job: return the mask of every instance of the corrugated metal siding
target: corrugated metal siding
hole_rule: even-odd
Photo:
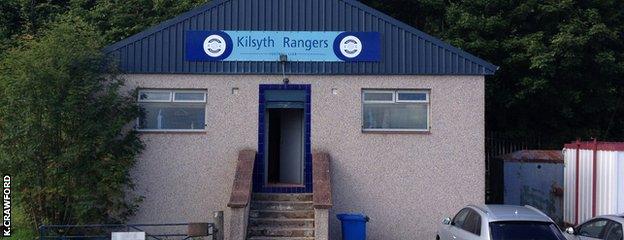
[[[618,152],[612,151],[598,151],[597,155],[598,163],[597,167],[599,173],[597,181],[597,191],[600,198],[597,198],[597,205],[596,214],[601,215],[619,213],[617,208],[618,202],[617,195],[618,191],[617,184],[619,169],[616,168],[618,161]]]
[[[617,180],[618,184],[617,189],[617,199],[619,199],[619,201],[617,201],[617,208],[616,212],[622,214],[624,214],[624,151],[620,151],[617,158],[621,160],[617,162],[616,167],[618,169]]]
[[[376,31],[382,34],[382,60],[378,62],[288,62],[286,71],[290,74],[354,74],[373,75],[377,74],[486,75],[493,74],[498,67],[417,30],[361,3],[353,0],[214,0],[214,1],[107,47],[105,51],[118,61],[122,70],[128,73],[190,73],[213,74],[282,74],[278,62],[190,62],[184,60],[184,52],[185,30],[245,30],[288,31]]]
[[[564,221],[568,223],[577,224],[596,216],[610,214],[618,214],[624,212],[624,169],[624,150],[601,149],[598,142],[595,156],[593,149],[585,149],[581,146],[579,150],[572,144],[568,144],[564,150],[564,159],[565,163],[564,178],[564,186],[565,190],[564,199]],[[594,156],[596,157],[596,199],[595,204],[593,201],[594,169]],[[578,177],[576,171],[577,159],[577,152],[578,150],[579,172]],[[578,194],[577,193],[576,178],[579,177]],[[577,197],[579,202],[577,210],[576,205]],[[595,215],[593,211],[594,204],[596,209]],[[578,210],[578,220],[575,218]]]
[[[555,188],[563,187],[564,175],[564,167],[563,162],[556,162],[552,161],[548,162],[521,162],[523,161],[506,160],[504,163],[504,204],[513,205],[530,205],[537,208],[546,214],[557,223],[563,223],[563,218],[562,214],[563,198],[553,193]]]
[[[593,163],[592,165],[593,157],[593,150],[580,150],[579,178],[578,197],[579,195],[579,223],[587,220],[593,217],[592,214],[592,206],[593,178]]]
[[[567,148],[563,150],[564,154],[564,215],[564,222],[571,224],[576,224],[576,217],[575,213],[576,203],[576,182],[575,184],[576,176],[576,150]]]

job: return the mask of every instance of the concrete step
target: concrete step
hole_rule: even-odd
[[[249,223],[249,227],[273,227],[294,228],[314,228],[314,219],[285,219],[263,218],[250,218]]]
[[[268,237],[256,236],[252,236],[254,237],[249,237],[246,239],[251,240],[313,240],[316,238],[312,237]]]
[[[251,210],[313,210],[313,201],[253,201],[251,205]]]
[[[282,228],[260,227],[248,227],[248,236],[251,237],[255,236],[270,237],[314,237],[314,228]]]
[[[252,197],[254,202],[255,201],[312,201],[314,196],[310,193],[298,194],[282,194],[260,193],[254,193]]]
[[[249,214],[249,218],[261,218],[284,219],[314,219],[314,210],[289,210],[285,211],[275,210],[250,210]]]

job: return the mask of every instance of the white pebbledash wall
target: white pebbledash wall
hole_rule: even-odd
[[[330,215],[331,239],[340,239],[340,225],[334,214],[342,212],[363,212],[371,218],[368,227],[368,239],[433,239],[438,225],[444,217],[451,216],[464,205],[484,203],[484,76],[309,76],[289,76],[291,84],[311,84],[312,123],[311,132],[312,149],[325,151],[331,155],[332,185],[334,200]],[[258,84],[282,84],[281,76],[237,75],[126,75],[126,88],[207,89],[206,133],[146,133],[141,136],[147,145],[133,172],[137,185],[137,192],[145,197],[138,214],[132,218],[132,222],[181,222],[210,221],[212,210],[225,210],[226,224],[230,222],[227,208],[238,151],[245,148],[257,149],[258,101]],[[366,88],[431,89],[431,131],[427,133],[362,133],[361,128],[361,91]],[[232,94],[232,88],[238,88],[238,94]],[[337,94],[332,94],[332,88],[337,89]]]

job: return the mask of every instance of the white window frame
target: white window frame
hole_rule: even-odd
[[[207,103],[207,93],[205,89],[190,90],[180,89],[181,90],[173,89],[140,89],[138,93],[137,99],[139,103]],[[204,128],[198,129],[143,129],[139,128],[140,122],[140,118],[136,118],[135,130],[139,132],[206,132],[205,126],[206,124],[204,121]],[[141,100],[140,97],[142,92],[169,92],[169,100]],[[175,100],[175,93],[203,93],[203,100]],[[208,118],[204,117],[205,121]],[[204,109],[204,115],[206,112]]]
[[[429,103],[429,93],[428,91],[420,90],[397,90],[396,93],[396,103]],[[403,93],[416,93],[425,94],[425,100],[399,100],[399,94]]]
[[[398,133],[403,132],[426,133],[430,132],[431,128],[430,121],[431,123],[431,104],[430,100],[431,90],[429,89],[362,89],[361,102],[361,126],[362,132],[396,132]],[[365,128],[364,125],[365,118],[364,117],[364,106],[368,103],[380,103],[397,104],[414,103],[418,103],[427,104],[427,108],[426,129],[409,129],[381,128]],[[367,92],[379,93],[380,92],[393,92],[393,101],[380,101],[372,100],[365,101],[364,99]],[[398,100],[398,92],[417,93],[426,93],[426,100]]]
[[[193,103],[206,103],[206,91],[194,90],[179,90],[175,91],[172,91],[172,101],[174,102]],[[201,100],[176,100],[176,98],[175,98],[178,93],[199,93],[203,94],[203,99]]]
[[[395,95],[397,95],[395,90],[363,90],[362,93],[362,99],[364,103],[395,103],[397,96]],[[365,97],[366,93],[391,93],[392,95],[392,100],[365,100]]]
[[[139,90],[137,98],[138,103],[139,102],[171,102],[173,99],[172,91],[170,90]],[[145,92],[163,93],[165,92],[169,93],[169,99],[167,100],[147,100],[141,99],[141,94]]]

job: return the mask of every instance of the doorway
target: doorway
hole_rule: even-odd
[[[267,136],[265,156],[267,163],[267,184],[272,185],[303,185],[303,179],[304,143],[303,139],[304,133],[304,114],[302,108],[267,108],[265,114],[267,127],[266,128]]]
[[[260,84],[259,92],[258,152],[254,169],[253,186],[254,192],[271,193],[307,193],[312,192],[312,160],[310,135],[311,117],[311,90],[309,84]]]

